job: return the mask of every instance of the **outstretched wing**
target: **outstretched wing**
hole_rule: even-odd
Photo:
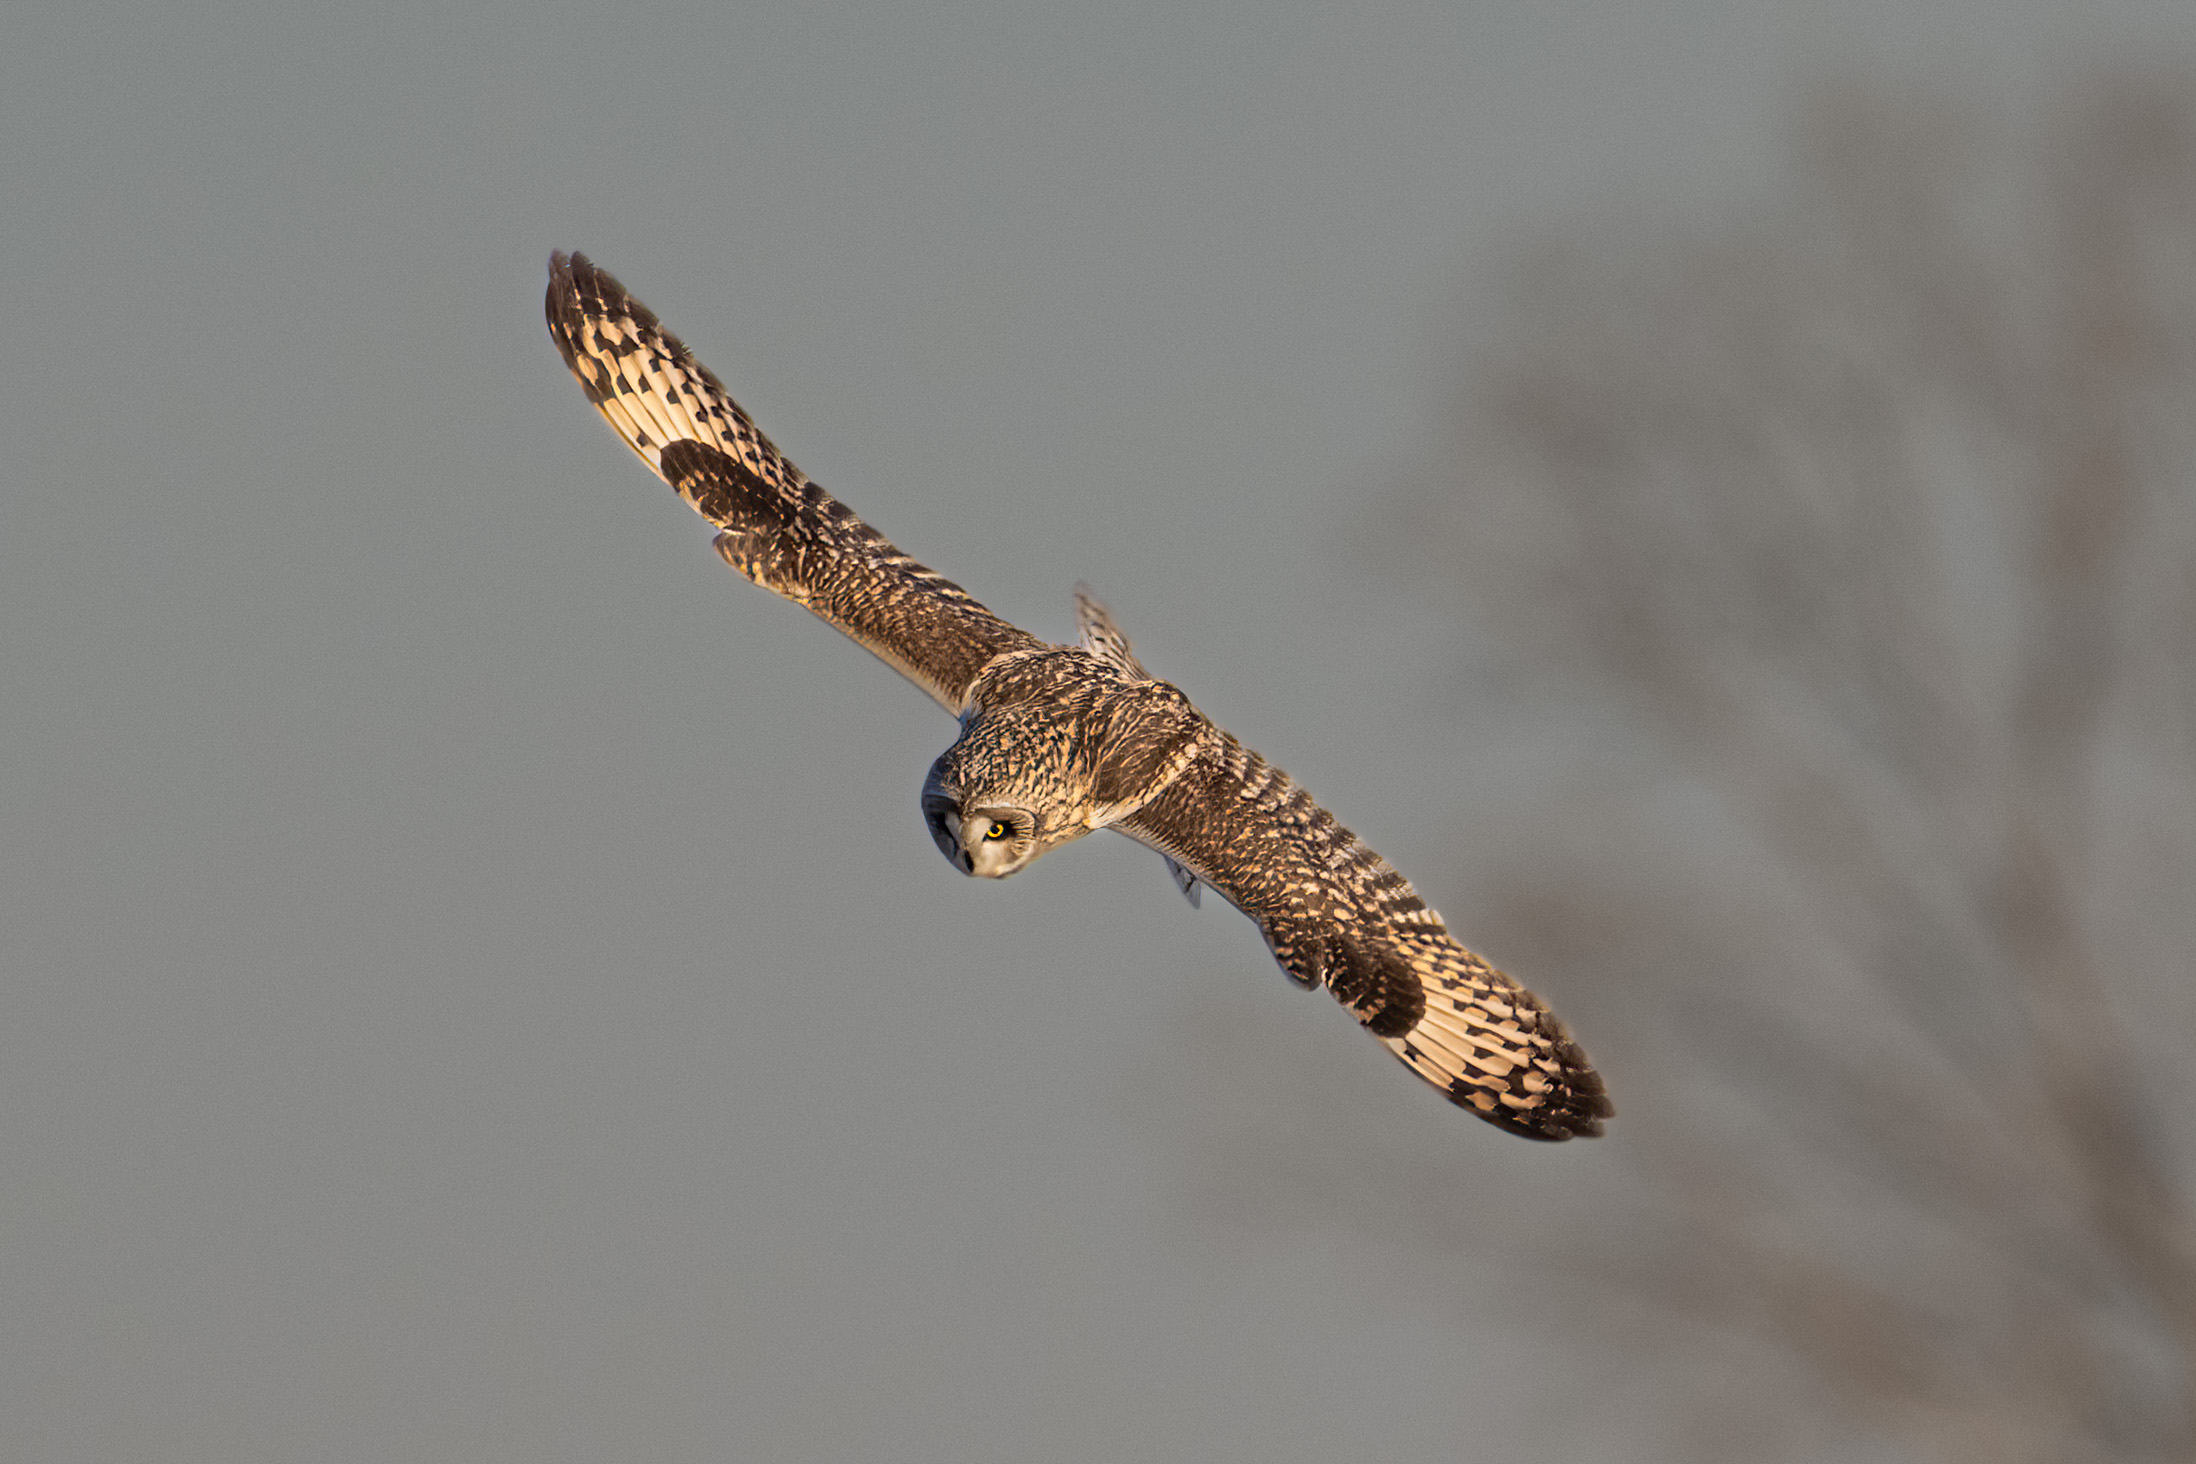
[[[1258,924],[1282,970],[1305,987],[1327,986],[1402,1062],[1458,1105],[1513,1133],[1542,1141],[1597,1136],[1613,1111],[1599,1076],[1561,1023],[1536,997],[1453,939],[1401,874],[1341,825],[1278,769],[1222,732],[1194,764],[1117,828],[1161,852],[1222,894]]]
[[[950,711],[960,712],[977,671],[999,655],[1044,644],[996,617],[956,585],[910,558],[785,460],[711,372],[612,277],[579,254],[552,258],[545,308],[550,333],[582,389],[621,438],[695,509],[723,530],[715,545],[728,564],[763,587],[807,607],[921,686]]]

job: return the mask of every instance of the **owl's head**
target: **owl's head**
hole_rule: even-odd
[[[948,795],[926,793],[922,806],[934,841],[946,858],[965,873],[975,877],[1003,878],[1016,872],[1042,853],[1035,831],[1035,814],[1026,808],[1000,804],[994,798],[966,808]]]
[[[932,838],[946,858],[966,875],[1000,879],[1017,872],[1047,851],[1087,831],[1088,825],[1077,816],[1088,802],[1088,776],[1078,776],[1074,739],[1063,718],[1035,708],[982,712],[970,718],[959,741],[934,763],[923,788],[922,807]]]

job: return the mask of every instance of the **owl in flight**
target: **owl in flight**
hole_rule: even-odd
[[[932,839],[959,871],[1000,879],[1087,832],[1109,826],[1156,850],[1193,906],[1207,884],[1256,923],[1281,970],[1305,989],[1324,985],[1405,1065],[1461,1107],[1516,1135],[1546,1141],[1598,1135],[1612,1110],[1599,1076],[1557,1018],[1533,995],[1454,940],[1408,882],[1278,769],[1199,713],[1180,690],[1146,672],[1100,602],[1078,587],[1079,646],[1051,645],[999,619],[956,585],[910,558],[788,462],[704,366],[611,276],[580,255],[552,255],[545,310],[551,335],[583,391],[631,450],[718,530],[714,548],[737,573],[821,616],[921,687],[959,720],[960,735],[928,771],[920,801]]]

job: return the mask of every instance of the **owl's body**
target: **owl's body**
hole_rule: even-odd
[[[1000,878],[1093,829],[1112,827],[1161,852],[1185,895],[1209,884],[1257,924],[1278,964],[1301,986],[1326,986],[1409,1067],[1459,1105],[1511,1132],[1542,1140],[1597,1135],[1611,1110],[1599,1078],[1558,1020],[1531,994],[1453,940],[1405,879],[1267,761],[1204,717],[1178,689],[1147,674],[1102,606],[1078,589],[1079,646],[1050,645],[1000,620],[951,582],[909,558],[788,463],[693,355],[613,279],[580,256],[553,256],[546,309],[552,336],[591,400],[635,452],[720,531],[715,547],[729,565],[757,584],[814,611],[912,679],[961,720],[961,736],[934,764],[921,792],[924,814],[940,851],[966,873]]]

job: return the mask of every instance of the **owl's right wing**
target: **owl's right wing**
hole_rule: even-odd
[[[1302,986],[1326,986],[1398,1059],[1452,1102],[1511,1133],[1543,1141],[1598,1136],[1612,1111],[1602,1080],[1558,1018],[1533,994],[1453,939],[1405,878],[1271,763],[1216,728],[1197,757],[1161,791],[1114,827],[1166,855],[1170,862],[1211,886],[1257,923],[1277,963]]]
[[[545,308],[550,334],[589,399],[626,444],[693,507],[722,530],[714,542],[725,562],[759,585],[812,610],[915,682],[950,711],[960,713],[978,670],[1002,654],[1044,646],[1042,642],[998,618],[949,580],[911,559],[786,460],[707,368],[614,278],[579,254],[552,256]]]

